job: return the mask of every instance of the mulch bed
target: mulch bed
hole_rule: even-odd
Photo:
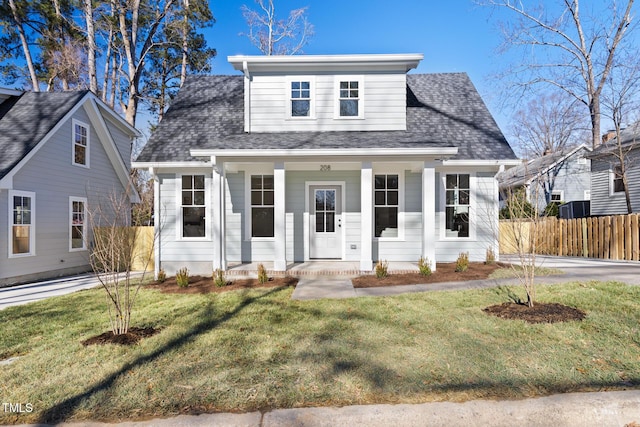
[[[103,345],[108,344],[131,345],[135,344],[142,339],[152,336],[161,331],[152,327],[142,328],[134,327],[130,327],[128,333],[125,334],[115,335],[110,331],[104,333],[90,338],[82,342],[83,346],[95,345],[93,344]]]
[[[163,283],[155,282],[145,286],[148,288],[157,289],[162,293],[183,294],[195,294],[218,293],[242,289],[247,289],[266,288],[296,286],[298,279],[293,277],[276,277],[270,278],[267,282],[260,284],[258,280],[254,278],[246,279],[237,279],[232,281],[228,281],[226,286],[218,287],[214,284],[212,277],[198,276],[190,276],[188,287],[179,287],[174,277],[169,277]]]
[[[529,323],[552,323],[570,321],[581,321],[586,317],[586,313],[579,309],[556,303],[534,303],[533,308],[525,304],[510,302],[486,307],[483,311],[487,313],[504,319],[519,320],[523,320]]]
[[[391,273],[386,277],[382,278],[378,278],[374,275],[365,275],[352,279],[353,287],[360,288],[390,286],[413,284],[423,284],[486,279],[495,269],[508,267],[508,265],[501,263],[486,264],[481,262],[470,262],[467,270],[463,272],[455,272],[456,263],[437,263],[435,272],[428,276],[424,276],[418,273],[411,273],[397,274]]]

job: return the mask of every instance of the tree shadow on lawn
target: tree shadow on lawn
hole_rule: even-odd
[[[217,319],[212,319],[213,315],[211,303],[208,304],[203,315],[203,319],[208,319],[194,326],[191,330],[167,343],[151,353],[126,364],[117,371],[108,376],[84,392],[68,398],[43,412],[37,423],[65,422],[83,401],[89,399],[97,393],[105,391],[114,385],[118,379],[135,368],[150,362],[159,357],[168,351],[181,347],[195,339],[199,336],[212,330],[236,316],[244,309],[266,297],[286,290],[288,288],[275,288],[258,296],[249,298],[245,296],[239,303],[236,308]]]

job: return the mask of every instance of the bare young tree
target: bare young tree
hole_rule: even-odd
[[[601,129],[601,95],[619,51],[632,42],[629,35],[634,28],[631,24],[633,18],[632,9],[634,0],[627,0],[620,2],[608,2],[607,10],[596,10],[594,5],[586,13],[582,13],[579,0],[558,0],[538,7],[530,6],[523,2],[510,0],[487,0],[480,3],[500,7],[515,14],[516,19],[505,23],[502,27],[504,35],[504,48],[521,48],[523,53],[522,61],[518,64],[510,67],[505,74],[516,78],[516,84],[526,88],[540,84],[550,85],[559,88],[576,99],[588,108],[591,124],[591,141],[594,148],[600,143]]]
[[[153,242],[148,246],[146,251],[140,251],[136,246],[140,238],[141,228],[132,226],[130,194],[113,191],[93,205],[88,207],[88,221],[93,237],[93,242],[90,258],[91,265],[105,291],[108,303],[108,314],[112,332],[116,335],[128,333],[131,321],[131,316],[147,267],[153,256]],[[135,263],[143,266],[142,278],[132,278],[131,274]],[[150,217],[150,212],[144,212],[144,207],[148,208],[150,204],[145,204],[133,211],[144,219]],[[133,218],[133,223],[141,223],[137,219]]]
[[[260,10],[254,10],[245,5],[240,8],[249,28],[248,32],[239,34],[247,37],[264,55],[293,55],[302,52],[303,47],[307,45],[314,34],[314,26],[307,21],[306,14],[308,7],[291,10],[286,19],[279,19],[276,14],[274,0],[254,0]]]

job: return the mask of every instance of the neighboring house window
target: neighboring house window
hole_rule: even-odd
[[[311,89],[309,81],[291,81],[291,117],[311,117]]]
[[[73,120],[72,123],[73,130],[72,134],[73,144],[73,157],[72,161],[74,165],[89,167],[89,126],[77,120]]]
[[[251,237],[274,237],[274,175],[251,175],[251,183],[250,187],[251,195]]]
[[[87,215],[86,214],[86,198],[78,198],[70,197],[70,224],[69,228],[70,244],[70,251],[86,250]]]
[[[363,107],[362,103],[363,95],[363,86],[362,79],[346,80],[338,79],[336,83],[338,88],[337,99],[337,117],[344,118],[363,118]]]
[[[445,181],[445,196],[446,224],[445,237],[469,237],[470,190],[470,174],[447,174]]]
[[[187,238],[202,238],[206,237],[205,217],[206,206],[205,208],[205,175],[182,175],[181,180],[181,203],[182,225],[182,237]]]
[[[614,167],[613,174],[613,178],[612,187],[613,193],[625,192],[624,186],[623,175],[621,166],[618,165]]]
[[[398,237],[399,184],[399,176],[396,174],[376,174],[374,181],[374,217],[375,237]]]
[[[35,236],[34,230],[35,208],[35,193],[16,191],[9,191],[10,209],[10,239],[10,256],[25,256],[34,254]]]
[[[561,190],[553,190],[551,194],[551,202],[561,202],[563,199],[563,191]]]

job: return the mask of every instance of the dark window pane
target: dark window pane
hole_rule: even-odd
[[[84,146],[76,145],[75,146],[75,151],[74,160],[76,164],[86,165],[86,156],[85,152],[86,148]]]
[[[375,205],[385,205],[385,191],[375,191]]]
[[[454,190],[446,190],[446,203],[447,205],[451,205],[456,203],[456,191]]]
[[[72,226],[71,233],[72,234],[71,239],[71,244],[72,248],[83,248],[83,227],[81,226]]]
[[[469,218],[468,211],[462,211],[458,210],[455,215],[453,222],[453,229],[458,231],[458,237],[469,237]]]
[[[251,191],[251,204],[254,205],[262,205],[262,191]]]
[[[446,188],[449,189],[453,189],[457,188],[457,175],[446,175]]]
[[[459,187],[463,189],[469,189],[470,187],[469,181],[470,175],[466,174],[462,174],[460,175],[459,176]]]
[[[310,89],[310,82],[306,81],[302,82],[300,84],[301,89],[307,90]]]
[[[182,191],[182,205],[184,206],[189,205],[193,205],[193,198],[192,191],[188,190],[189,191]]]
[[[318,211],[324,211],[325,209],[325,191],[321,190],[317,190],[315,193],[315,210]]]
[[[384,189],[385,187],[385,180],[386,176],[384,175],[375,175],[375,189]]]
[[[291,85],[292,89],[295,90],[299,90],[300,88],[300,82],[292,82]]]
[[[22,215],[22,220],[21,224],[28,225],[32,224],[31,223],[31,211],[24,211]]]
[[[446,207],[446,224],[445,228],[449,230],[454,230],[453,226],[455,209],[454,207]]]
[[[343,81],[344,82],[340,82],[340,89],[348,89],[349,87],[349,82]]]
[[[201,206],[205,204],[205,192],[203,191],[195,191],[194,193],[194,197],[193,204]]]
[[[292,91],[292,93],[291,98],[294,99],[299,99],[301,96],[300,91]]]
[[[349,93],[349,97],[352,98],[358,98],[358,90],[356,89],[354,90],[350,90]]]
[[[335,230],[335,214],[332,212],[327,212],[326,215],[326,226],[325,231],[328,232],[334,232]]]
[[[350,82],[350,88],[353,89],[358,89],[358,81],[354,81]]]
[[[301,92],[301,97],[304,98],[308,98],[306,99],[310,98],[310,91],[308,90],[304,90],[302,91]]]
[[[260,175],[252,175],[251,178],[251,189],[261,189],[262,187],[262,176]]]
[[[316,212],[315,216],[316,222],[315,231],[318,232],[323,232],[325,231],[324,226],[325,225],[324,218],[324,212]]]
[[[291,107],[291,113],[292,117],[306,117],[310,115],[310,101],[306,100],[293,100]]]
[[[263,194],[263,205],[267,205],[270,206],[274,205],[274,192],[272,191],[264,191]]]
[[[199,189],[203,190],[205,187],[205,182],[204,175],[195,175],[194,178],[194,189]]]
[[[330,211],[335,211],[336,206],[335,199],[336,195],[336,191],[334,190],[327,190],[326,192],[325,205],[325,210]]]
[[[185,175],[183,176],[182,177],[182,189],[192,189],[192,181],[193,177],[190,175]]]
[[[397,222],[397,216],[398,208],[394,207],[375,207],[375,237],[398,237]]]
[[[22,207],[26,210],[30,210],[31,208],[31,198],[29,197],[22,197],[21,199],[22,203]]]
[[[340,116],[349,117],[358,117],[358,100],[340,100]]]
[[[274,188],[274,179],[273,175],[264,175],[263,178],[263,189],[268,189],[273,190]]]
[[[464,205],[468,205],[469,203],[469,191],[467,190],[460,190],[459,193],[459,202],[457,203]]]
[[[387,188],[390,189],[398,189],[399,182],[398,175],[387,175]]]
[[[340,98],[348,98],[349,91],[347,90],[340,90]]]
[[[30,252],[30,226],[13,226],[12,229],[13,238],[12,241],[12,254],[22,254]]]
[[[265,208],[257,208],[253,207],[252,210],[252,237],[274,237],[274,208],[269,207]]]
[[[398,191],[388,191],[387,194],[387,205],[398,205]]]
[[[183,207],[183,237],[205,237],[205,207]]]

